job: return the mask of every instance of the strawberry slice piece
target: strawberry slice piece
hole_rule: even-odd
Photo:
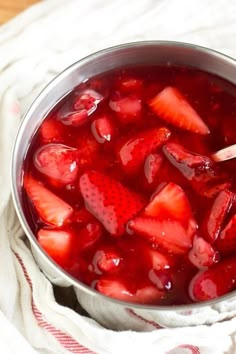
[[[236,250],[236,213],[230,220],[226,226],[221,232],[217,240],[216,244],[219,251],[225,254],[235,252]]]
[[[232,206],[233,200],[233,195],[234,194],[229,191],[226,190],[219,193],[214,201],[208,216],[206,218],[204,222],[202,227],[202,231],[207,240],[211,243],[215,242],[219,235],[223,225],[223,223]]]
[[[228,112],[227,117],[227,119],[222,119],[221,121],[222,126],[221,129],[223,138],[226,145],[227,146],[231,145],[236,144],[236,122],[235,117],[233,112]],[[229,113],[230,115],[230,116],[228,115]]]
[[[133,92],[131,93],[136,92],[141,90],[143,86],[143,80],[139,79],[140,78],[130,77],[122,77],[118,82],[118,89],[123,92],[124,92],[128,93]]]
[[[126,124],[135,123],[140,117],[142,109],[142,105],[141,100],[137,97],[133,95],[122,97],[119,96],[114,98],[110,100],[109,105],[110,109],[116,113],[117,117],[121,124]]]
[[[73,214],[73,208],[68,204],[49,190],[41,183],[29,175],[24,175],[24,187],[29,198],[43,222],[55,226],[60,227],[66,223]]]
[[[170,182],[170,183],[166,184],[162,189],[155,194],[150,202],[146,207],[143,214],[146,216],[154,217],[158,217],[158,219],[162,219],[173,218],[176,220],[180,221],[184,224],[188,224],[190,220],[193,220],[193,216],[190,204],[186,195],[182,188],[178,185],[174,183]]]
[[[144,202],[140,196],[127,188],[117,181],[97,171],[89,171],[83,174],[80,179],[80,190],[84,200],[85,206],[88,210],[91,213],[99,220],[110,234],[114,236],[120,236],[124,234],[127,222],[143,208]]]
[[[219,253],[213,248],[211,244],[205,241],[202,237],[195,235],[193,241],[193,246],[188,255],[190,262],[194,265],[199,269],[208,268],[212,266],[219,261]]]
[[[95,285],[96,290],[97,290],[104,295],[114,298],[118,300],[123,301],[132,302],[134,297],[134,293],[133,295],[120,280],[112,279],[100,278],[96,283],[96,287]]]
[[[58,118],[64,125],[73,126],[78,127],[76,126],[81,126],[88,122],[88,118],[95,112],[99,103],[105,98],[101,94],[94,90],[90,89],[86,89],[81,92],[77,92],[76,95],[75,101],[72,108],[68,105],[68,101],[62,106],[58,112]]]
[[[64,139],[63,138],[64,134],[63,133],[63,127],[59,121],[58,121],[53,117],[49,119],[44,120],[40,128],[40,133],[42,141],[44,144],[53,143],[62,143]]]
[[[116,133],[116,130],[111,118],[106,115],[104,115],[94,120],[91,125],[91,129],[93,134],[95,138],[98,142],[99,143],[109,142],[112,141]]]
[[[162,119],[171,124],[185,130],[204,135],[206,135],[210,133],[209,129],[202,119],[194,109],[188,102],[184,96],[174,87],[168,86],[154,97],[149,103],[149,105],[154,113],[158,115]]]
[[[39,244],[52,259],[61,266],[64,267],[69,264],[75,242],[74,234],[70,231],[62,230],[56,230],[43,228],[39,230],[37,235]]]
[[[206,156],[200,155],[189,151],[178,144],[173,142],[169,142],[163,146],[163,151],[166,156],[173,166],[174,165],[187,179],[192,180],[195,176],[210,170],[213,168],[213,163],[211,159]]]
[[[78,127],[83,125],[87,123],[88,121],[88,112],[85,110],[87,109],[82,109],[78,111],[73,111],[68,113],[64,113],[60,112],[58,113],[60,114],[58,119],[65,125],[68,126]]]
[[[62,144],[48,144],[43,146],[37,150],[34,156],[34,164],[37,169],[42,173],[56,181],[60,182],[62,184],[69,184],[75,182],[78,174],[77,150]]]
[[[149,248],[148,252],[148,256],[150,257],[152,269],[159,270],[169,269],[171,266],[171,262],[168,256],[156,250]]]
[[[236,288],[236,258],[234,257],[223,260],[214,266],[206,270],[200,271],[194,276],[190,283],[189,288],[189,292],[190,298],[194,301],[205,301],[217,298],[228,293]]]
[[[178,254],[182,254],[188,252],[192,245],[192,235],[190,235],[178,221],[166,220],[160,221],[155,218],[147,217],[136,217],[129,222],[128,227],[129,230],[142,237],[147,240],[151,244],[164,249],[169,253]]]
[[[105,273],[114,271],[119,266],[122,261],[122,258],[118,251],[114,249],[110,248],[104,248],[102,249],[98,249],[95,253],[92,263],[94,268],[95,268],[95,273],[98,269],[99,271],[98,273],[104,272]]]
[[[77,243],[78,251],[80,252],[88,249],[92,247],[101,237],[103,232],[101,224],[96,221],[95,222],[91,222],[89,223],[78,232],[77,237]]]
[[[215,198],[221,191],[230,189],[232,185],[230,182],[222,182],[207,188],[204,188],[197,191],[203,196],[209,198]],[[206,187],[205,185],[204,187]]]
[[[148,277],[151,282],[160,290],[164,290],[167,291],[171,290],[172,286],[172,281],[169,272],[165,271],[162,270],[162,271],[154,269],[151,269],[149,272]]]
[[[155,286],[150,285],[142,288],[140,288],[136,291],[134,299],[132,301],[137,303],[144,304],[156,304],[158,300],[159,300],[165,296],[165,292],[159,289]]]
[[[170,137],[171,133],[167,128],[163,127],[164,128],[156,128],[139,133],[125,141],[118,151],[118,158],[124,171],[128,174],[131,175],[138,173],[145,161],[148,155],[155,151],[159,148],[164,144],[165,144]]]
[[[96,285],[96,289],[100,292],[107,296],[114,298],[118,300],[143,304],[155,304],[163,295],[163,291],[158,290],[155,286],[150,285],[139,289],[134,292],[130,292],[121,280],[101,278],[97,281]]]
[[[161,169],[163,162],[163,155],[159,153],[155,153],[148,155],[145,161],[144,166],[144,172],[145,178],[148,184],[150,184],[150,185],[154,183]]]

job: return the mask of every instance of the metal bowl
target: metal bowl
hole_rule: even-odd
[[[130,65],[169,64],[191,66],[216,75],[236,84],[236,61],[231,58],[209,49],[189,44],[165,41],[146,41],[121,45],[103,50],[87,57],[75,63],[60,74],[44,89],[32,104],[22,120],[14,146],[11,166],[12,192],[15,208],[22,226],[30,242],[35,259],[39,266],[50,280],[55,284],[63,286],[73,286],[79,302],[89,315],[103,325],[112,329],[121,330],[130,329],[142,331],[153,330],[159,326],[172,327],[205,324],[211,324],[225,319],[236,314],[236,295],[235,291],[215,300],[202,303],[174,306],[150,306],[123,302],[105,296],[77,280],[67,273],[51,260],[39,245],[36,238],[31,230],[24,214],[22,203],[22,165],[29,145],[37,129],[46,115],[55,105],[64,96],[76,86],[89,78],[115,68]]]

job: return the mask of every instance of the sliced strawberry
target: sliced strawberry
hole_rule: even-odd
[[[123,92],[133,92],[131,93],[138,91],[142,88],[143,84],[143,80],[133,77],[124,77],[120,79],[118,83],[118,89]]]
[[[170,142],[165,144],[163,148],[164,153],[168,159],[187,179],[192,180],[195,176],[212,169],[213,163],[210,158],[206,156],[200,155],[189,151],[180,145],[174,142]]]
[[[236,213],[230,220],[226,226],[221,232],[217,240],[216,244],[219,251],[223,253],[232,253],[236,251]]]
[[[92,166],[95,160],[97,159],[99,151],[100,145],[94,138],[94,137],[91,132],[87,133],[85,132],[79,136],[76,147],[78,151],[78,162],[80,167],[85,168]]]
[[[219,193],[214,201],[208,216],[207,216],[205,221],[204,222],[202,227],[202,231],[204,235],[210,243],[211,243],[215,242],[223,226],[223,223],[225,219],[231,208],[233,200],[233,194],[229,191],[225,190],[227,191],[222,191]]]
[[[38,241],[41,246],[50,257],[61,266],[65,267],[69,263],[72,253],[75,242],[75,238],[73,233],[71,231],[59,230],[48,229],[44,228],[39,230],[37,235]]]
[[[219,86],[219,85],[214,82],[215,83],[211,82],[213,83],[210,83],[210,91],[215,94],[220,93],[224,92],[223,91],[223,88]]]
[[[89,223],[77,233],[77,243],[78,251],[80,252],[86,250],[91,247],[101,238],[103,230],[101,224],[96,221],[94,222]]]
[[[116,112],[117,117],[121,124],[126,124],[135,123],[140,116],[141,114],[142,109],[142,105],[141,100],[137,97],[132,95],[123,97],[120,97],[119,94],[117,98],[116,96],[115,98],[110,100],[109,105],[112,111]]]
[[[150,202],[144,210],[144,215],[152,217],[158,217],[158,219],[164,219],[171,218],[179,221],[186,225],[192,220],[193,220],[193,216],[190,204],[186,195],[182,188],[178,185],[174,183],[170,182],[163,187],[160,191],[156,193]]]
[[[231,291],[235,289],[236,285],[236,258],[234,257],[223,260],[214,266],[209,269],[203,271],[199,271],[194,277],[191,281],[189,287],[189,295],[193,301],[204,301],[214,299],[218,297],[226,294]]]
[[[161,169],[163,162],[163,155],[159,153],[153,153],[149,155],[148,155],[145,161],[144,166],[144,174],[148,184],[153,184],[157,177]]]
[[[85,81],[84,84],[81,84],[81,89],[88,90],[88,89],[96,92],[100,94],[98,95],[102,95],[103,99],[107,98],[107,97],[109,93],[110,80],[108,78],[104,77],[98,77],[100,78],[95,77],[97,78],[89,79],[89,81]],[[81,92],[81,91],[82,90],[78,91]]]
[[[134,294],[132,294],[120,280],[102,278],[97,281],[95,288],[104,295],[117,299],[117,300],[131,302],[133,301]]]
[[[118,158],[123,168],[126,173],[132,175],[138,173],[148,155],[155,151],[163,145],[170,137],[171,133],[168,129],[163,127],[164,128],[156,128],[139,133],[134,136],[126,141],[121,147],[118,151]]]
[[[164,292],[155,286],[150,285],[139,289],[136,291],[134,299],[132,301],[137,303],[144,304],[154,304],[158,302],[158,300],[159,300],[165,296],[165,292]]]
[[[102,101],[104,97],[100,94],[94,90],[90,89],[86,89],[81,92],[76,92],[76,97],[73,106],[74,107],[70,107],[67,102],[62,106],[58,112],[58,118],[64,125],[73,126],[79,126],[83,125],[88,122],[88,119],[97,108],[98,104]]]
[[[86,110],[84,109],[82,109],[78,111],[74,111],[67,113],[58,112],[60,113],[59,119],[64,125],[76,127],[82,126],[88,122],[88,114]]]
[[[168,256],[158,251],[151,248],[148,250],[148,254],[149,256],[151,261],[152,269],[159,270],[169,269],[171,265],[171,262]]]
[[[43,146],[37,150],[34,156],[34,164],[37,169],[42,173],[51,178],[63,184],[67,184],[75,182],[78,172],[77,154],[77,150],[61,144],[48,144]]]
[[[45,187],[39,181],[35,180],[32,176],[26,175],[24,178],[24,187],[29,198],[32,203],[37,211],[40,217],[44,222],[55,226],[60,227],[65,224],[72,215],[74,209],[68,204],[49,190]]]
[[[114,236],[120,236],[124,233],[127,222],[143,208],[144,204],[143,199],[137,194],[131,191],[119,182],[99,172],[94,171],[90,171],[83,174],[80,179],[80,190],[85,202],[85,206],[103,225],[110,234]]]
[[[192,132],[205,135],[210,133],[209,129],[201,118],[198,114],[188,102],[184,96],[175,88],[169,86],[156,95],[149,103],[150,106],[154,113],[158,115],[162,119],[169,123],[182,129],[192,131]]]
[[[104,249],[106,248],[102,249],[98,249],[95,253],[92,263],[94,268],[95,268],[95,272],[98,268],[101,272],[111,272],[118,268],[122,261],[122,257],[117,250],[110,248]]]
[[[49,119],[44,120],[40,128],[40,132],[42,140],[42,141],[44,144],[53,143],[62,143],[64,139],[63,138],[64,134],[63,133],[63,127],[59,121],[58,121],[53,117]]]
[[[166,220],[160,221],[155,218],[147,217],[136,217],[129,222],[128,226],[129,230],[142,237],[152,244],[156,246],[164,249],[168,251],[168,253],[181,254],[186,253],[192,246],[192,235],[190,236],[188,232],[184,228],[181,224],[177,221]]]
[[[148,277],[151,282],[160,290],[164,290],[168,291],[171,290],[172,286],[172,280],[170,275],[169,272],[161,270],[151,269],[149,272]]]
[[[221,182],[223,183],[214,184],[216,185],[206,188],[204,188],[201,190],[198,189],[198,193],[199,191],[201,195],[206,197],[209,198],[215,198],[221,191],[230,189],[232,185],[231,184],[230,182]]]
[[[219,261],[219,254],[212,246],[212,245],[205,241],[202,237],[195,235],[193,241],[193,246],[188,255],[191,262],[194,265],[199,269],[208,268],[212,266]]]
[[[98,143],[103,143],[107,141],[108,142],[112,141],[116,133],[116,130],[111,118],[106,115],[104,115],[94,120],[91,125],[91,129],[94,136]]]
[[[126,286],[120,280],[108,279],[104,278],[99,280],[96,284],[96,289],[100,292],[107,296],[114,298],[118,300],[137,303],[146,304],[154,304],[163,296],[163,292],[159,290],[154,286],[148,286],[139,289],[134,293],[128,290]]]

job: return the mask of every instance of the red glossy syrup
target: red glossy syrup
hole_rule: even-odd
[[[119,69],[89,80],[77,87],[48,114],[36,133],[26,155],[24,165],[24,208],[29,223],[40,244],[57,263],[75,278],[109,296],[122,300],[147,304],[183,304],[212,299],[235,289],[236,241],[235,193],[236,189],[236,159],[215,163],[210,156],[218,150],[236,143],[236,87],[222,79],[207,73],[187,67],[155,66]]]

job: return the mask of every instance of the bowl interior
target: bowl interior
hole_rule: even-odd
[[[49,258],[39,246],[28,224],[23,211],[22,204],[22,167],[25,155],[29,145],[35,133],[41,122],[47,114],[55,105],[59,101],[75,87],[89,78],[110,70],[123,66],[134,65],[150,65],[157,64],[191,66],[219,76],[235,84],[236,84],[236,61],[221,54],[204,48],[193,45],[173,42],[155,42],[142,42],[127,44],[107,49],[89,56],[77,62],[64,71],[51,82],[36,99],[31,106],[23,119],[18,133],[13,151],[12,164],[12,192],[16,210],[21,223],[26,233],[34,247],[36,247],[45,261],[54,264],[54,268],[58,270],[58,266],[53,262]],[[85,290],[91,294],[96,294],[98,293],[73,278],[61,269],[59,269],[61,276],[66,277],[70,283]],[[189,304],[184,307],[190,307]],[[120,302],[116,300],[110,300],[114,301]]]

